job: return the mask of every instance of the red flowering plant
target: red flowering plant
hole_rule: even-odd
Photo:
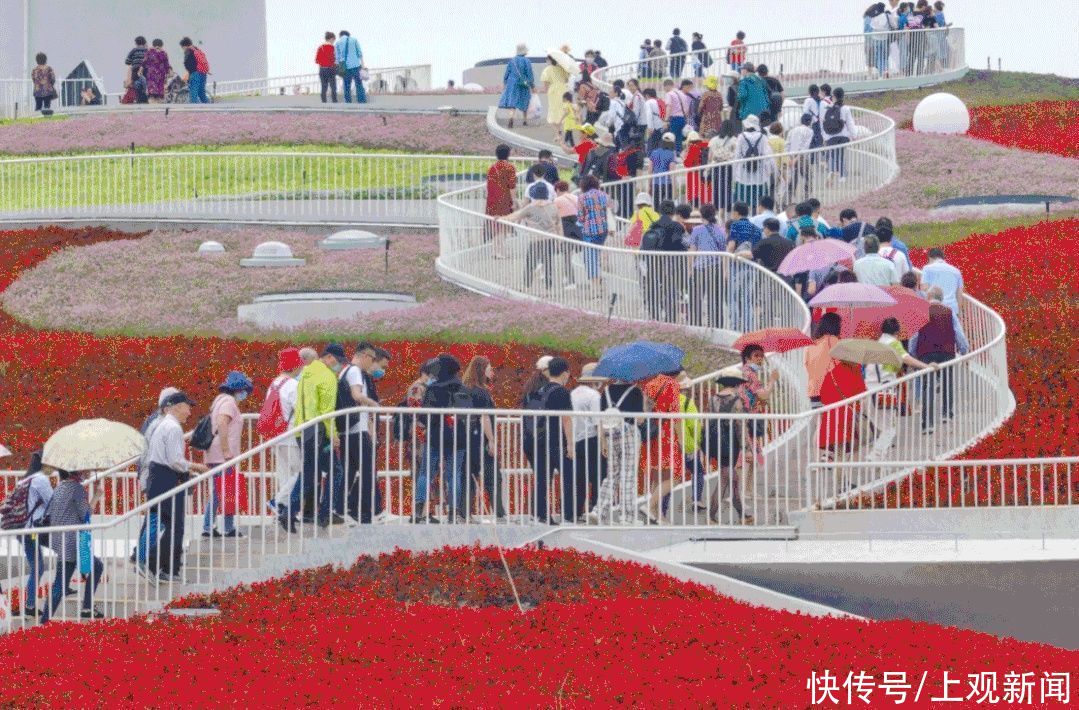
[[[1068,157],[1079,157],[1079,101],[1041,101],[1026,104],[1003,106],[981,106],[971,109],[971,125],[967,135],[1011,147],[1045,153],[1052,153]]]
[[[4,703],[13,707],[44,706],[173,707],[231,705],[285,707],[320,704],[377,706],[526,707],[574,706],[805,707],[811,704],[810,678],[828,671],[842,679],[860,673],[880,684],[885,673],[903,673],[910,684],[906,702],[926,706],[930,697],[969,697],[968,675],[989,672],[1033,673],[1035,701],[1043,674],[1069,672],[1079,664],[1078,652],[919,622],[819,618],[751,606],[637,565],[564,550],[515,550],[505,552],[520,594],[536,606],[522,614],[517,608],[496,550],[478,548],[449,548],[426,554],[400,552],[361,560],[347,569],[319,568],[201,598],[188,598],[175,606],[217,605],[221,616],[196,618],[140,617],[94,624],[54,623],[0,638]],[[870,697],[874,705],[895,704],[878,686]],[[944,688],[944,671],[955,685]]]

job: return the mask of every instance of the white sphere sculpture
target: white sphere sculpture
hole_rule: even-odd
[[[223,253],[225,250],[222,244],[216,241],[205,241],[200,244],[198,248],[198,254]]]
[[[302,266],[306,263],[305,259],[293,257],[293,252],[287,244],[277,241],[268,241],[257,245],[251,258],[241,259],[240,263],[242,267],[279,267]]]
[[[932,94],[922,99],[915,110],[913,117],[914,131],[928,133],[953,134],[963,134],[970,128],[970,117],[968,109],[962,100],[952,94],[940,92]]]

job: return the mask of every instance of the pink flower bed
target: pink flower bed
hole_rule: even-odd
[[[497,141],[488,134],[482,116],[468,115],[357,114],[351,116],[305,112],[249,112],[239,113],[176,111],[166,117],[162,112],[145,115],[134,113],[78,116],[64,120],[22,123],[0,127],[0,154],[36,154],[93,151],[127,150],[133,142],[139,148],[162,148],[179,145],[282,144],[328,144],[418,152],[493,155]]]

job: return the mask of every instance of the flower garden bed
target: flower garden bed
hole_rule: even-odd
[[[331,144],[361,148],[381,148],[404,152],[426,152],[493,155],[497,141],[487,133],[483,117],[470,115],[360,114],[344,117],[339,114],[310,112],[245,112],[241,113],[174,111],[167,116],[162,112],[111,113],[81,116],[62,121],[37,121],[0,126],[0,155],[26,155],[130,150],[131,146],[153,149],[187,145],[216,146],[239,144]]]
[[[1003,106],[982,106],[973,108],[971,125],[968,135],[1002,145],[1030,151],[1054,154],[1072,158],[1079,158],[1079,101],[1043,101],[1027,104]]]
[[[749,606],[643,567],[569,551],[510,550],[506,555],[521,594],[537,605],[523,614],[517,610],[496,550],[478,548],[449,548],[429,554],[398,553],[360,560],[348,570],[311,570],[204,598],[188,598],[174,606],[219,605],[220,616],[188,619],[165,616],[90,624],[55,623],[0,639],[4,701],[12,706],[129,707],[240,704],[252,706],[348,705],[352,706],[549,707],[553,706],[802,707],[812,703],[806,680],[827,670],[842,679],[860,671],[880,681],[884,672],[903,672],[909,680],[908,702],[942,695],[944,671],[964,683],[950,688],[951,696],[968,696],[967,675],[988,672],[1061,673],[1079,664],[1077,652],[917,622],[876,622],[812,617]],[[896,702],[879,688],[871,696],[879,704]]]

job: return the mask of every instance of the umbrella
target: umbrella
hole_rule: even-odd
[[[572,76],[580,73],[579,66],[577,62],[565,52],[559,49],[549,49],[546,54],[551,58],[563,69]]]
[[[817,239],[794,248],[782,261],[777,272],[782,275],[793,275],[805,272],[829,268],[837,263],[846,261],[853,262],[856,250],[852,244],[835,239]]]
[[[143,454],[146,446],[145,438],[138,431],[127,425],[103,419],[81,420],[62,428],[53,434],[43,446],[42,464],[58,469],[73,471],[106,469]]]
[[[895,305],[896,301],[889,293],[875,285],[853,282],[836,284],[826,287],[809,301],[809,305],[815,307],[844,306],[853,308]]]
[[[735,364],[721,369],[717,374],[716,383],[723,387],[736,387],[745,383],[746,381],[740,365]]]
[[[854,309],[850,319],[844,320],[842,330],[842,337],[848,338],[861,336],[875,338],[880,334],[880,327],[885,319],[895,317],[900,323],[900,333],[898,337],[902,340],[908,339],[928,322],[929,302],[910,289],[900,286],[890,286],[883,289],[896,300],[896,305],[871,308]]]
[[[841,341],[831,349],[830,353],[833,358],[851,363],[889,365],[900,367],[902,362],[894,350],[876,340],[862,339],[848,339]]]
[[[597,376],[630,382],[643,380],[659,374],[681,370],[685,353],[679,348],[669,344],[646,341],[637,341],[606,349],[593,373]]]
[[[766,328],[741,335],[734,343],[732,347],[735,351],[740,351],[747,346],[752,344],[759,345],[767,352],[776,352],[781,353],[808,346],[813,344],[813,340],[799,330],[792,328]]]

